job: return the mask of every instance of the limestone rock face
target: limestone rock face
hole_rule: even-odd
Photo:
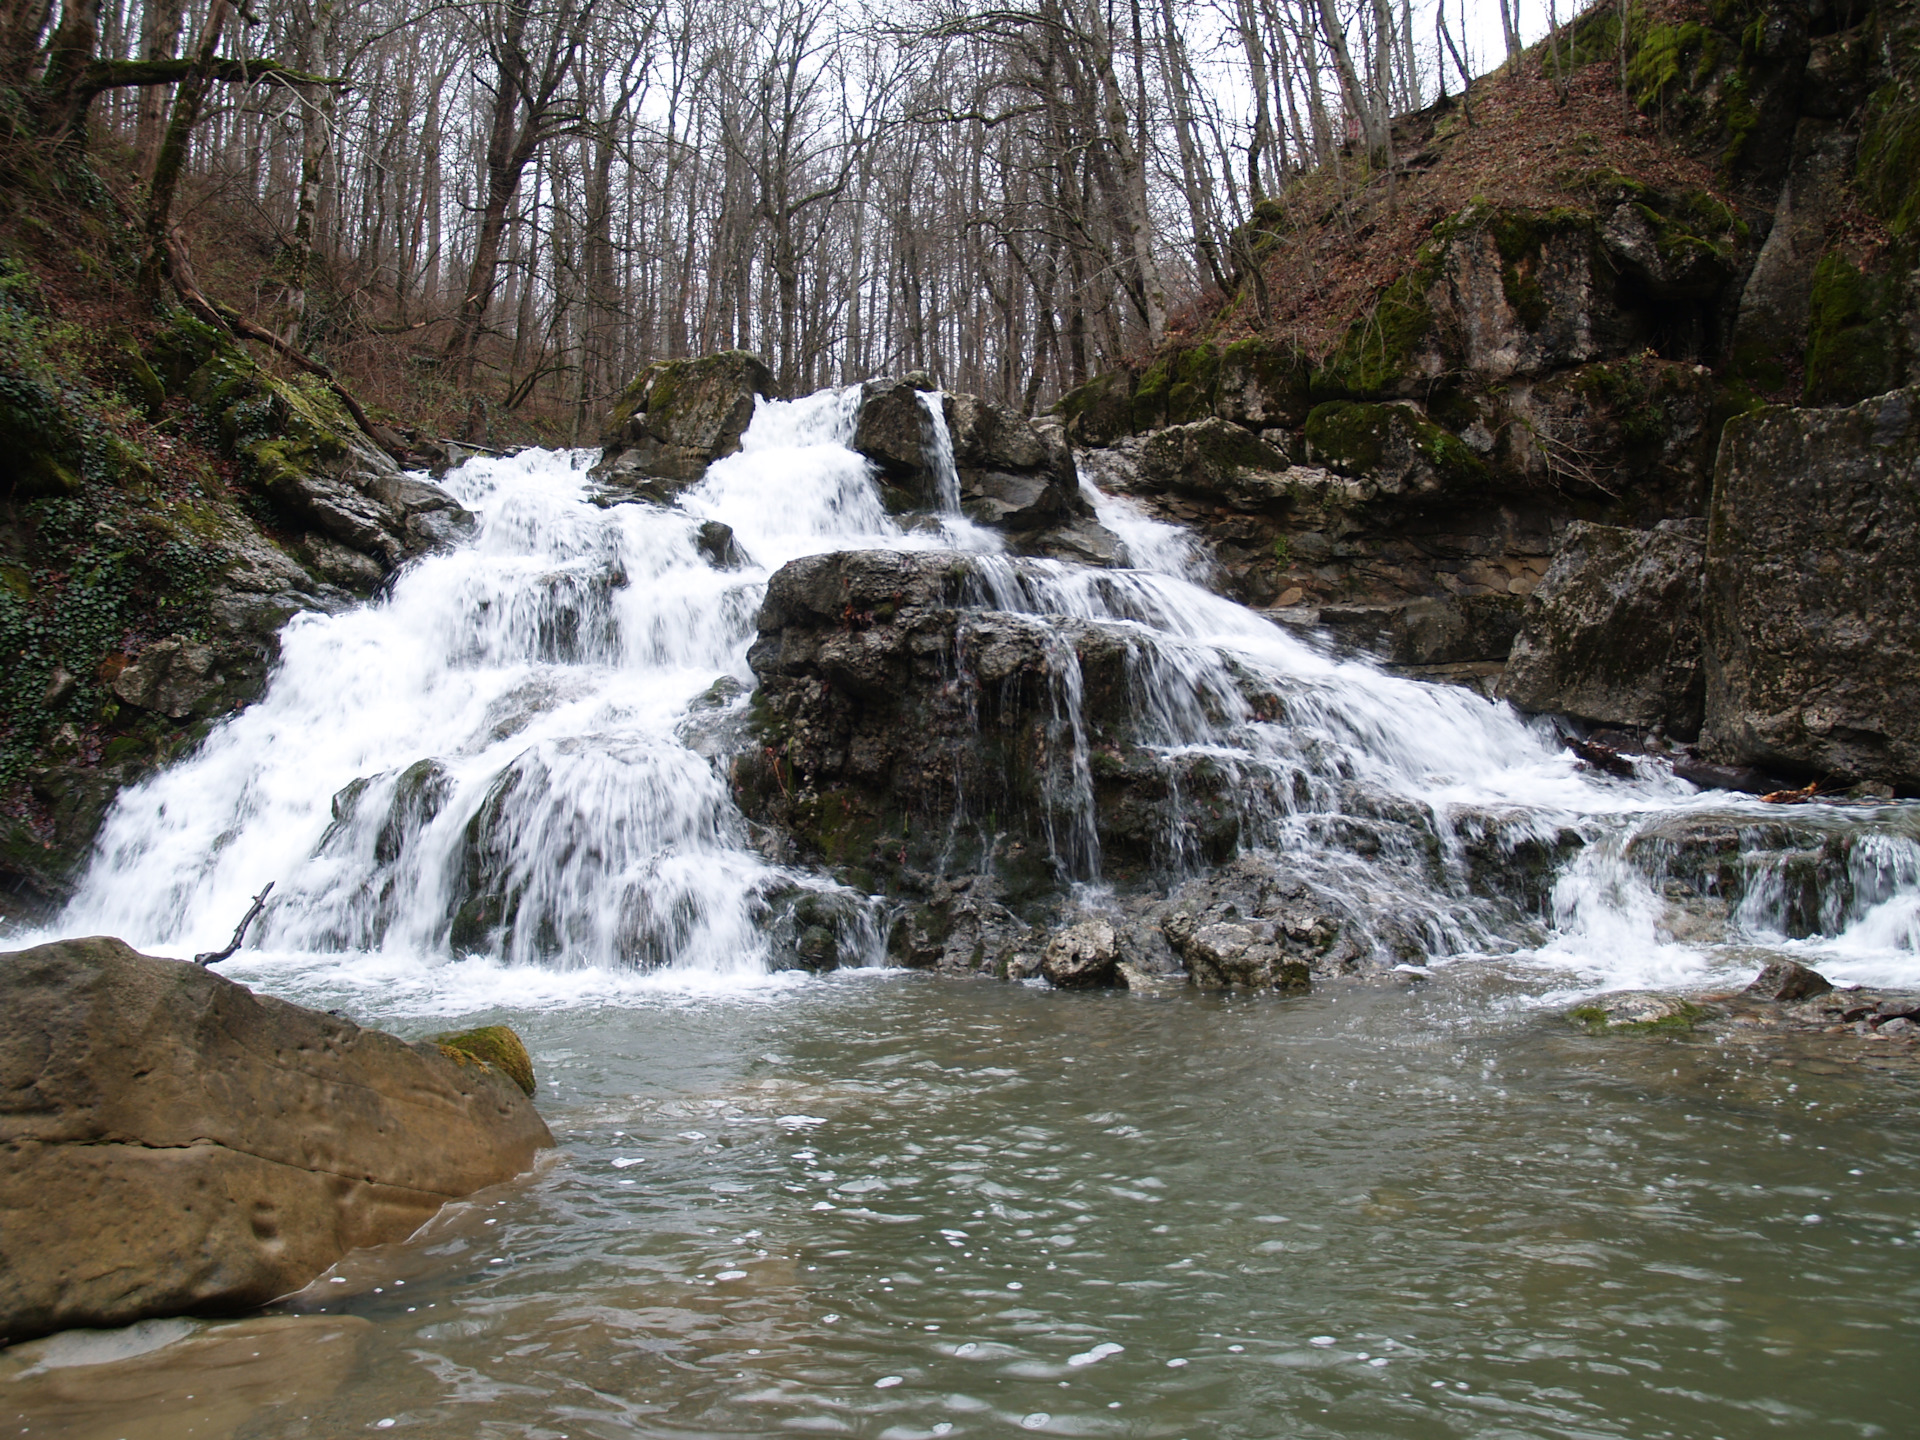
[[[1529,599],[1497,693],[1525,709],[1569,714],[1594,722],[1664,730],[1683,739],[1699,734],[1703,682],[1699,614],[1705,547],[1682,528],[1645,531],[1574,522],[1545,578]]]
[[[1920,782],[1920,479],[1920,388],[1907,388],[1840,410],[1771,409],[1728,422],[1719,458],[1707,552],[1704,618],[1707,655],[1706,725],[1720,758],[1809,774],[1901,784]]]
[[[729,351],[696,359],[658,362],[645,369],[625,390],[602,427],[602,459],[591,473],[601,482],[651,499],[664,500],[702,478],[711,462],[738,450],[741,437],[753,417],[755,396],[774,393],[773,375],[758,357],[743,351]]]
[[[67,940],[0,956],[0,1208],[0,1339],[11,1341],[66,1327],[123,1325],[147,1316],[245,1310],[303,1286],[351,1248],[400,1240],[451,1199],[522,1173],[553,1139],[514,1078],[470,1055],[459,1058],[248,990],[205,968],[140,955],[117,939]]]

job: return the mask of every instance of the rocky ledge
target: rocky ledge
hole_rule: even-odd
[[[1642,991],[1614,992],[1593,997],[1568,1011],[1568,1019],[1592,1035],[1700,1035],[1717,1041],[1818,1051],[1832,1058],[1892,1061],[1909,1065],[1920,1061],[1920,993],[1835,986],[1818,973],[1790,959],[1768,963],[1752,983],[1739,992],[1682,994]]]
[[[252,991],[201,966],[140,955],[118,939],[95,936],[0,955],[0,1255],[0,1344],[64,1328],[117,1326],[155,1315],[237,1313],[301,1288],[351,1249],[403,1239],[450,1200],[523,1173],[554,1140],[528,1098],[534,1078],[523,1047],[504,1026],[415,1044]]]

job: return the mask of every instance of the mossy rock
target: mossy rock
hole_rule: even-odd
[[[1101,447],[1134,432],[1133,411],[1135,376],[1131,370],[1120,369],[1099,375],[1063,395],[1053,408],[1064,424],[1070,443],[1083,447]]]
[[[490,1025],[467,1031],[443,1033],[430,1038],[430,1042],[446,1057],[458,1064],[469,1064],[477,1061],[501,1071],[530,1097],[536,1093],[536,1082],[531,1057],[517,1033],[506,1025]]]
[[[1213,413],[1220,363],[1220,353],[1212,345],[1201,345],[1174,352],[1168,362],[1169,381],[1166,399],[1168,424],[1182,424],[1201,419]]]
[[[1709,1013],[1700,1006],[1681,998],[1634,992],[1599,997],[1567,1011],[1567,1020],[1592,1036],[1623,1035],[1678,1035],[1690,1033]]]
[[[1221,350],[1215,389],[1214,413],[1232,422],[1270,427],[1293,427],[1301,423],[1312,406],[1311,389],[1313,366],[1310,358],[1296,346],[1277,344],[1257,337],[1232,342]]]
[[[1130,410],[1133,431],[1138,432],[1161,428],[1168,424],[1168,402],[1173,379],[1168,358],[1160,357],[1142,374],[1134,384]]]
[[[1817,264],[1810,296],[1804,403],[1810,405],[1847,405],[1893,389],[1898,379],[1897,323],[1899,282],[1894,274],[1874,275],[1859,270],[1844,254],[1830,250]]]
[[[1878,91],[1870,104],[1868,122],[1859,142],[1857,169],[1859,189],[1871,209],[1895,236],[1907,236],[1920,222],[1920,185],[1914,182],[1920,174],[1920,89],[1917,63],[1905,79],[1891,82]]]
[[[82,487],[85,456],[83,440],[57,395],[41,384],[18,374],[0,374],[0,489],[18,501],[77,494]]]
[[[1328,464],[1348,475],[1373,477],[1390,488],[1409,483],[1414,489],[1459,488],[1485,481],[1489,475],[1485,463],[1455,435],[1432,422],[1407,405],[1335,400],[1314,407],[1303,427],[1310,458]]]
[[[1413,362],[1433,332],[1433,315],[1427,296],[1440,274],[1442,245],[1430,244],[1421,250],[1413,267],[1384,289],[1370,312],[1353,323],[1331,356],[1311,376],[1310,389],[1313,398],[1370,397],[1390,394],[1413,380]]]

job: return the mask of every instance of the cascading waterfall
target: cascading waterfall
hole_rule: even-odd
[[[1241,849],[1269,852],[1376,931],[1376,949],[1415,960],[1511,952],[1598,985],[1707,970],[1729,943],[1795,947],[1872,979],[1920,979],[1920,826],[1901,805],[1848,813],[1814,806],[1786,819],[1653,773],[1632,782],[1580,773],[1546,727],[1462,690],[1416,683],[1332,657],[1196,583],[1206,557],[1191,536],[1087,485],[1098,516],[1127,546],[1134,568],[1105,570],[1006,555],[1000,536],[964,520],[940,395],[924,395],[941,508],[931,527],[905,528],[884,512],[866,461],[850,449],[860,389],[760,405],[741,446],[669,508],[597,494],[583,452],[472,460],[445,482],[482,520],[471,543],[412,563],[382,599],[340,616],[302,615],[288,625],[269,693],[212,734],[195,755],[121,795],[61,931],[118,933],[141,945],[181,951],[215,947],[263,883],[278,887],[255,944],[278,951],[491,957],[506,964],[764,975],[782,915],[811,895],[854,917],[855,960],[885,953],[881,907],[821,877],[768,863],[752,845],[724,774],[746,718],[754,617],[772,571],[803,554],[866,548],[966,550],[972,557],[969,603],[1042,628],[1051,671],[1054,735],[1047,801],[1051,845],[1062,874],[1092,884],[1102,875],[1076,638],[1093,632],[1122,650],[1136,743],[1165,767],[1177,800],[1185,776],[1225,776]],[[1533,914],[1492,875],[1525,865],[1550,871]],[[1195,872],[1203,858],[1178,824],[1165,844],[1164,879]],[[701,549],[702,524],[729,525],[736,553],[725,565]],[[1710,865],[1686,836],[1703,823],[1726,830]],[[1720,926],[1707,940],[1688,930],[1689,919]]]

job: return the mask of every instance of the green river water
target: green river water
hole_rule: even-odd
[[[1305,999],[1067,992],[894,973],[858,973],[724,997],[631,996],[616,1004],[493,1012],[528,1038],[559,1151],[536,1175],[454,1206],[410,1242],[354,1255],[285,1308],[304,1317],[256,1361],[180,1343],[147,1356],[148,1384],[54,1405],[32,1375],[11,1384],[20,1435],[625,1437],[1051,1435],[1130,1437],[1793,1437],[1913,1435],[1920,1341],[1920,1217],[1912,1072],[1689,1040],[1586,1036],[1525,996],[1525,983],[1461,965],[1435,977],[1329,985]],[[442,1026],[408,1014],[406,994],[283,976],[260,964],[253,982],[412,1034]],[[343,1358],[317,1383],[301,1335],[329,1338]]]

